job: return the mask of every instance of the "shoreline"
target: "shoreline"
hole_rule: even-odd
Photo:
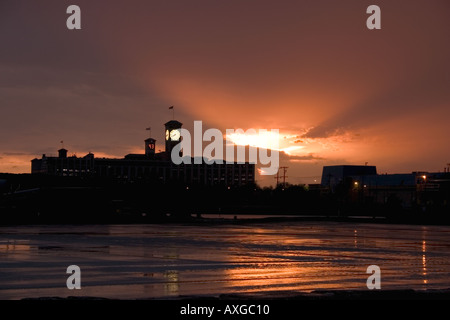
[[[170,297],[154,298],[126,299],[116,299],[100,297],[86,296],[73,296],[61,297],[55,296],[51,297],[22,298],[21,301],[44,300],[87,300],[128,301],[172,301],[176,302],[191,301],[292,301],[320,301],[343,300],[450,300],[450,288],[445,289],[438,289],[416,290],[412,289],[384,290],[320,290],[309,292],[283,291],[273,291],[257,293],[232,293],[216,295],[190,295]]]
[[[375,224],[396,225],[400,224],[417,226],[418,225],[450,226],[450,221],[437,221],[431,218],[427,219],[412,218],[406,219],[394,219],[381,216],[330,216],[320,215],[316,216],[310,215],[260,215],[254,214],[255,218],[250,218],[251,214],[206,214],[209,216],[218,216],[216,217],[202,217],[201,215],[196,217],[168,217],[157,219],[146,218],[114,219],[109,221],[101,222],[97,220],[91,221],[57,221],[53,222],[43,221],[22,222],[14,221],[7,223],[0,222],[0,227],[47,225],[120,225],[136,224],[139,225],[177,224],[196,225],[243,224],[270,223],[295,222],[325,222],[348,223],[362,223]],[[246,216],[244,219],[238,216]],[[226,218],[223,216],[230,216]]]

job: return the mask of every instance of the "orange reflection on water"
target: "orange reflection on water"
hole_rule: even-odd
[[[235,291],[245,292],[278,291],[290,290],[307,292],[315,290],[320,287],[322,289],[349,289],[349,283],[342,284],[339,280],[343,275],[347,278],[354,278],[358,280],[354,273],[345,275],[346,270],[334,270],[330,263],[322,263],[318,265],[298,263],[271,264],[256,266],[245,266],[238,268],[233,268],[225,270],[225,277],[228,283],[227,287],[231,288]],[[357,283],[354,288],[360,287]]]
[[[166,281],[164,286],[164,290],[166,295],[178,295],[179,291],[179,275],[177,270],[168,270],[163,274],[164,278]]]
[[[6,243],[0,243],[0,255],[5,255],[8,257],[14,257],[19,256],[22,258],[29,256],[32,248],[29,244],[26,244],[29,242],[19,241],[9,241]]]
[[[349,280],[354,288],[361,288],[360,283],[365,283],[359,279],[366,276],[363,272],[361,275],[355,274],[355,269],[346,268],[334,263],[335,259],[340,259],[339,253],[332,250],[324,250],[324,240],[307,237],[300,238],[296,235],[288,236],[284,235],[284,239],[277,239],[272,236],[258,239],[268,245],[263,251],[251,251],[247,249],[248,243],[241,243],[241,246],[236,248],[231,257],[232,267],[224,270],[224,278],[227,282],[226,287],[234,291],[245,292],[280,291],[288,290],[309,292],[318,289],[349,289]],[[252,236],[249,242],[254,242],[256,237]],[[282,253],[278,252],[280,247],[285,248]],[[348,279],[345,283],[339,280],[344,278]],[[268,249],[273,245],[273,249]]]
[[[422,267],[423,271],[422,273],[424,277],[424,281],[423,279],[424,284],[426,284],[428,283],[427,276],[427,267],[426,250],[426,242],[424,239],[422,242],[422,253],[423,251],[422,260]]]

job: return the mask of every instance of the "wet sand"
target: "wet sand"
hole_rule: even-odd
[[[421,226],[307,221],[301,222],[255,223],[239,225],[228,224],[206,225],[90,225],[22,226],[0,227],[0,299],[15,299],[49,297],[98,297],[114,299],[176,299],[182,297],[212,297],[224,299],[235,297],[247,299],[254,297],[278,297],[303,298],[316,296],[331,297],[330,290],[341,292],[341,297],[355,298],[368,293],[366,267],[374,264],[380,266],[382,291],[387,294],[392,290],[407,296],[413,290],[419,292],[450,289],[450,226]],[[78,265],[81,269],[81,290],[69,290],[66,286],[66,270],[69,265]],[[431,291],[437,293],[448,296],[448,291]]]

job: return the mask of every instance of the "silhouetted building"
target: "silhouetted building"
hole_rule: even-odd
[[[346,165],[338,165],[336,166],[324,166],[323,169],[321,184],[324,186],[331,187],[331,188],[344,181],[345,178],[355,176],[362,176],[377,175],[376,166],[368,166]]]
[[[385,204],[394,203],[404,208],[409,208],[442,201],[442,205],[447,205],[445,201],[448,197],[448,193],[450,177],[449,172],[414,172],[406,174],[376,174],[376,166],[356,166],[342,165],[340,166],[325,166],[323,169],[322,182],[322,186],[332,193],[339,191],[347,190],[353,197],[354,202]]]
[[[144,141],[145,145],[144,144],[145,150],[145,156],[150,157],[148,158],[154,157],[155,153],[155,150],[156,140],[152,138],[149,138]]]
[[[61,158],[67,158],[67,153],[69,151],[63,148],[61,149],[59,149],[58,152],[58,157]]]
[[[149,138],[144,141],[144,154],[129,154],[121,158],[95,158],[94,154],[90,153],[83,157],[67,156],[67,149],[58,150],[58,157],[54,157],[43,155],[41,159],[33,159],[31,173],[36,174],[43,174],[61,176],[91,177],[108,178],[120,182],[150,181],[171,182],[177,182],[186,184],[217,185],[221,184],[227,186],[251,184],[255,183],[255,163],[239,163],[207,164],[203,162],[199,164],[184,164],[176,165],[171,161],[170,153],[174,146],[181,141],[180,132],[182,124],[174,119],[165,124],[165,141],[166,151],[158,153],[155,152],[156,139]]]

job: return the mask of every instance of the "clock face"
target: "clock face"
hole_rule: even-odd
[[[180,138],[180,131],[176,129],[175,129],[170,132],[170,139],[173,141],[178,141]]]
[[[166,140],[169,140],[169,130],[166,130]]]

